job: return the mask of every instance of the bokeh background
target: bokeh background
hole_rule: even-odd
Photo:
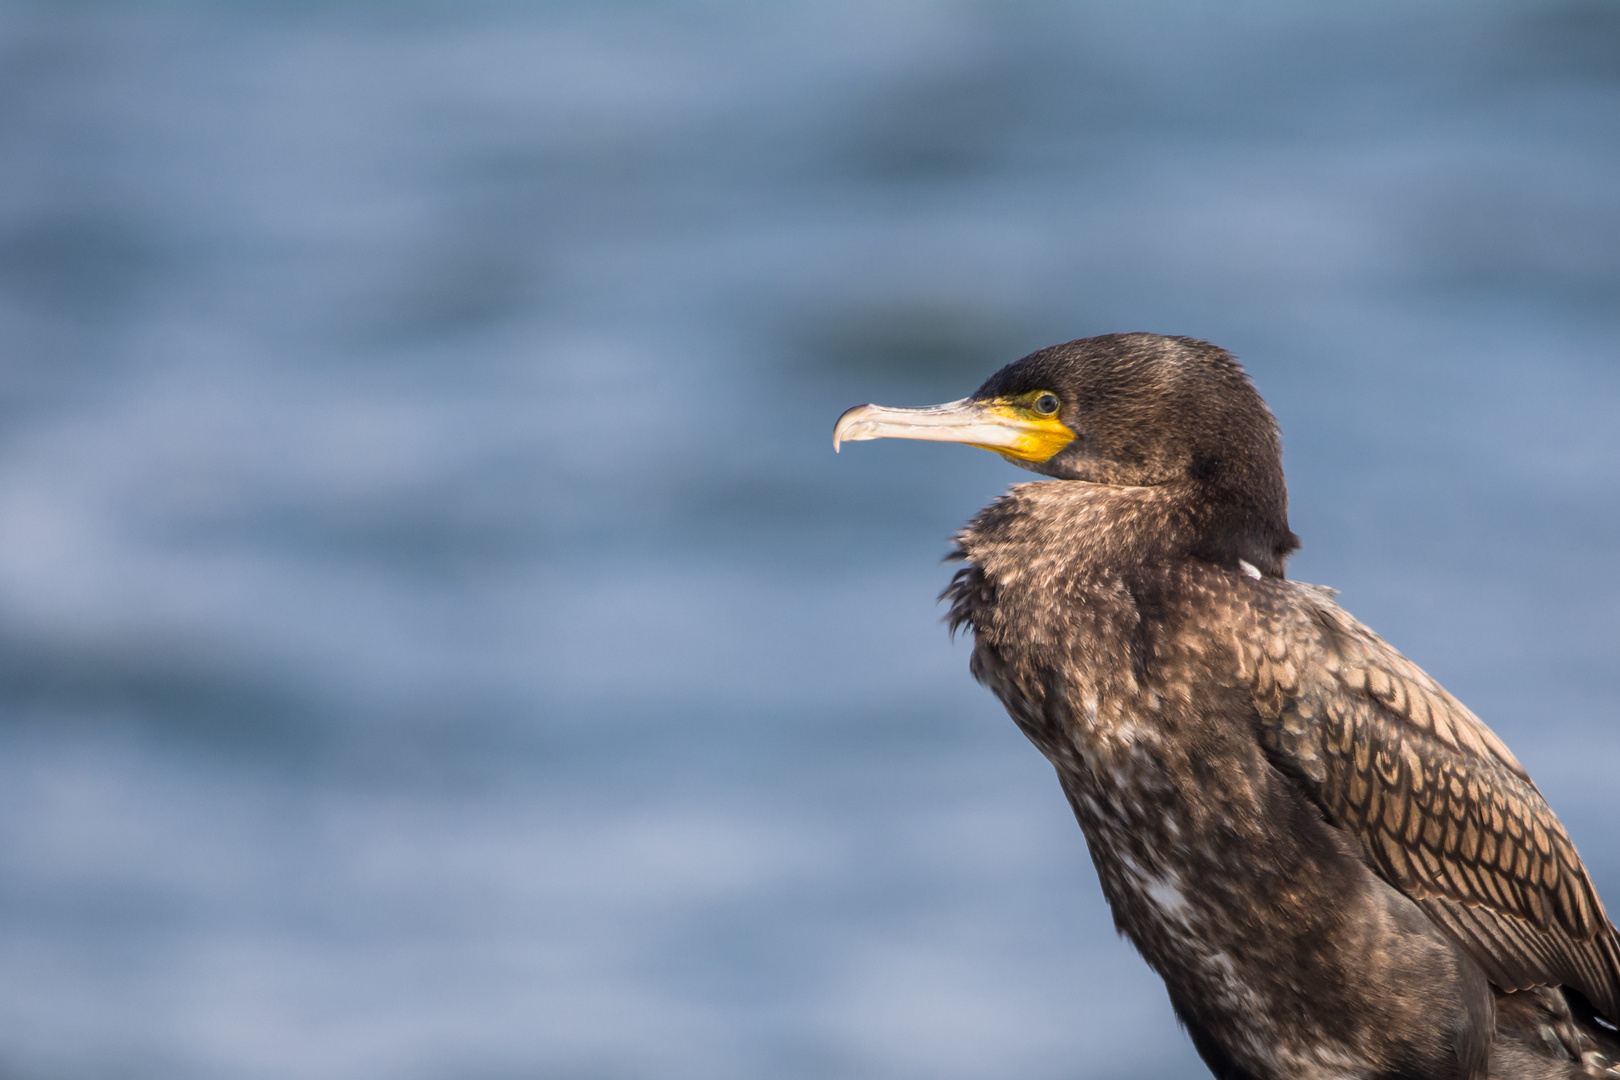
[[[882,443],[830,451],[831,422],[849,404],[945,401],[1034,347],[1099,332],[1145,329],[1214,339],[1243,357],[1284,427],[1301,579],[1318,581],[1466,700],[1515,747],[1569,827],[1610,904],[1620,904],[1620,839],[1620,4],[1609,2],[1003,4],[10,3],[0,8],[0,1075],[7,1079],[611,1080],[1141,1078],[1202,1074],[1156,980],[1114,933],[1082,844],[1049,770],[980,687],[937,619],[948,534],[1021,472],[967,447]]]

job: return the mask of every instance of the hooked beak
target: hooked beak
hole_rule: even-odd
[[[898,408],[867,404],[848,409],[837,421],[833,435],[835,453],[842,442],[894,438],[962,443],[993,451],[1015,460],[1038,463],[1047,461],[1074,440],[1075,434],[1055,416],[1042,416],[1025,405],[1009,399],[961,400],[940,405],[916,408]]]

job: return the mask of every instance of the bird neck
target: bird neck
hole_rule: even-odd
[[[1072,572],[1077,564],[1118,571],[1193,558],[1238,569],[1243,561],[1263,575],[1282,577],[1286,558],[1299,544],[1287,527],[1285,495],[1282,506],[1212,490],[1191,481],[1132,487],[1059,480],[1018,484],[980,514],[958,537],[966,557],[990,573],[1049,574],[1056,580]]]
[[[1240,560],[1258,568],[1265,576],[1285,577],[1286,560],[1301,544],[1288,526],[1287,495],[1280,468],[1273,468],[1233,486],[1205,485],[1190,482],[1164,486],[1165,500],[1180,507],[1178,541],[1186,544],[1185,555],[1228,566]]]

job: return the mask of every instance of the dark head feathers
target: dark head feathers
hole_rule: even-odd
[[[1268,573],[1281,574],[1283,560],[1300,544],[1287,525],[1287,496],[1277,424],[1237,361],[1225,350],[1198,339],[1129,332],[1082,339],[1042,349],[995,372],[972,397],[976,399],[1011,397],[1047,390],[1061,399],[1060,417],[1077,438],[1049,460],[1025,466],[1055,478],[1123,486],[1168,487],[1184,495],[1187,553],[1223,562],[1243,558]]]

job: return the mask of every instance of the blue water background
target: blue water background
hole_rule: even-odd
[[[618,1080],[1141,1078],[1202,1074],[1156,980],[1115,933],[1051,771],[966,671],[967,647],[938,624],[948,534],[1021,472],[968,447],[892,443],[830,448],[831,421],[852,403],[920,404],[960,397],[1000,364],[1056,340],[1137,328],[1209,338],[1242,356],[1284,427],[1301,577],[1343,589],[1342,601],[1474,707],[1517,751],[1563,818],[1611,905],[1620,894],[1620,5],[1613,3],[1185,4],[8,4],[0,14],[0,1070],[7,1079]]]

